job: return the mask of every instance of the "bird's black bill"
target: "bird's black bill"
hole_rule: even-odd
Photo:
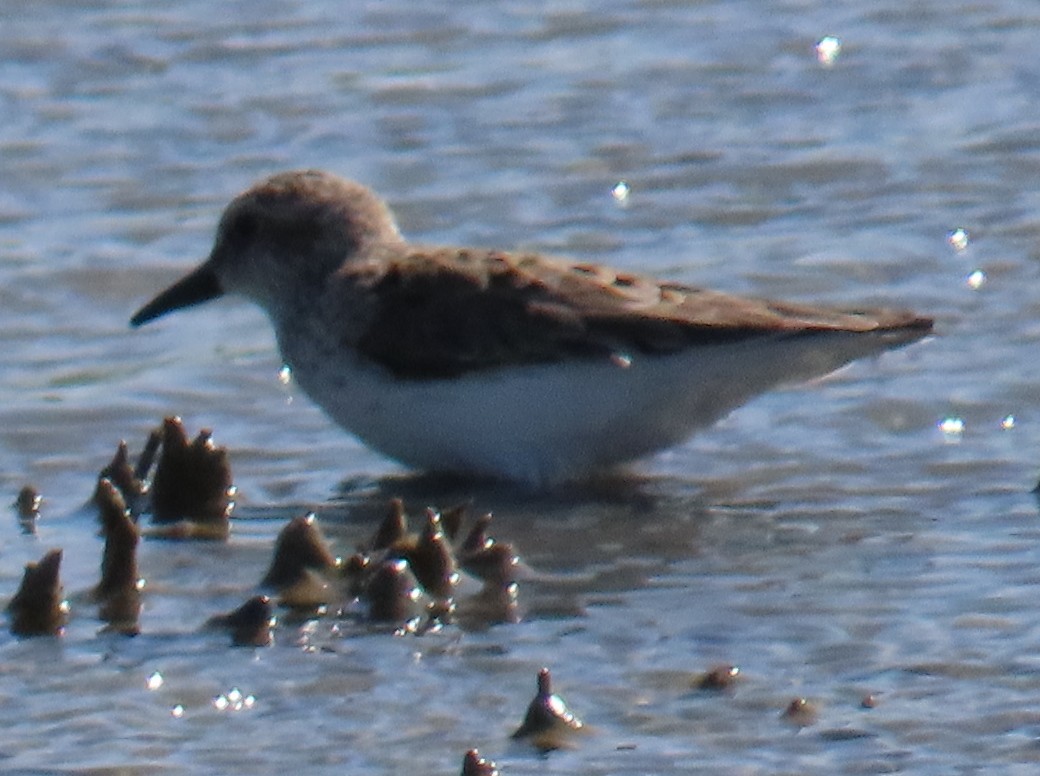
[[[174,310],[196,305],[221,296],[224,292],[215,273],[207,265],[203,265],[169,287],[137,311],[130,320],[131,326],[138,327]]]

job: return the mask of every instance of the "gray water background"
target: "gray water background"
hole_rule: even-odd
[[[0,10],[0,495],[31,481],[47,499],[36,538],[0,520],[0,598],[14,593],[23,564],[60,545],[74,618],[61,641],[0,639],[0,767],[11,773],[458,773],[463,751],[476,745],[508,774],[1034,773],[1040,754],[1040,621],[1037,504],[1030,492],[1040,471],[1038,236],[1040,232],[1040,8],[1033,0],[898,2],[389,2],[377,3],[38,2]],[[634,476],[609,488],[536,495],[413,479],[336,428],[279,377],[273,337],[259,310],[228,300],[131,332],[130,312],[207,253],[222,205],[259,176],[298,166],[320,166],[369,184],[393,204],[405,234],[423,241],[540,249],[727,290],[823,303],[905,305],[937,317],[937,337],[813,384],[769,394],[684,445],[640,463]],[[368,535],[385,499],[401,492],[414,510],[464,497],[495,514],[494,535],[513,542],[543,578],[520,588],[529,616],[520,624],[410,638],[340,633],[331,622],[279,627],[273,649],[235,650],[199,624],[249,596],[268,562],[274,536],[288,518],[314,508],[339,553]],[[140,564],[148,583],[139,638],[100,636],[95,610],[74,596],[96,582],[101,545],[91,516],[78,510],[120,437],[136,446],[170,412],[229,446],[241,500],[228,544],[143,543]],[[542,758],[509,742],[543,665],[551,666],[557,688],[596,731],[573,749]],[[731,696],[691,691],[694,674],[718,662],[738,664],[745,679]],[[780,710],[802,695],[819,708],[818,722],[799,731],[780,720]],[[213,701],[237,688],[255,700],[248,709],[222,712]],[[843,43],[831,65],[819,62],[815,45],[829,34]],[[623,179],[631,188],[623,206],[610,193]],[[969,235],[963,251],[947,239],[959,227]]]

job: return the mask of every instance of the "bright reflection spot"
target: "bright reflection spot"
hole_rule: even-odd
[[[285,388],[291,388],[292,382],[292,368],[287,364],[283,364],[278,373],[278,382]],[[286,399],[286,404],[291,404],[294,398],[291,392],[288,392]]]
[[[229,691],[214,698],[213,703],[214,707],[219,711],[228,711],[235,712],[252,709],[255,704],[255,696],[251,695],[244,695],[240,689],[236,687]]]
[[[818,41],[815,48],[817,58],[819,63],[827,67],[832,66],[840,53],[842,46],[840,38],[833,36],[825,36]]]
[[[969,242],[969,234],[964,228],[957,228],[947,234],[947,243],[957,252],[962,252],[967,249]]]
[[[947,441],[954,442],[960,440],[965,428],[965,423],[963,419],[951,416],[942,420],[938,426]]]
[[[164,679],[160,672],[156,671],[148,677],[146,681],[147,689],[153,691],[160,689],[164,683]]]
[[[562,716],[566,714],[568,710],[564,702],[560,696],[553,694],[548,699],[546,704],[549,711],[556,716]]]
[[[631,367],[632,363],[632,357],[625,353],[614,352],[610,358],[614,365],[624,369]]]
[[[184,714],[184,707],[180,704],[176,704],[171,710],[171,715],[175,718],[182,718]]]
[[[1009,414],[1002,419],[1000,425],[1003,430],[1010,430],[1014,428],[1016,423],[1016,420],[1013,414]]]
[[[615,201],[620,204],[626,203],[630,192],[630,187],[625,180],[620,180],[611,190],[611,194]]]
[[[987,279],[985,272],[981,270],[976,270],[968,275],[965,282],[968,287],[973,290],[977,290],[983,286]]]

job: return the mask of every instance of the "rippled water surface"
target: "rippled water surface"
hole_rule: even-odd
[[[447,3],[33,3],[0,18],[0,491],[34,483],[46,497],[37,537],[21,535],[13,515],[0,530],[0,598],[14,594],[24,564],[59,546],[74,616],[62,640],[0,638],[0,767],[9,772],[458,773],[464,751],[476,745],[507,774],[1033,773],[1040,755],[1040,531],[1032,488],[1040,471],[1038,248],[1040,149],[1040,10],[1032,0],[897,2],[459,2]],[[828,303],[905,305],[937,317],[937,337],[815,383],[765,396],[684,445],[641,463],[628,479],[544,495],[410,477],[333,426],[291,386],[283,386],[270,329],[258,310],[228,299],[133,332],[126,321],[137,306],[207,253],[222,204],[257,177],[295,166],[320,166],[365,182],[393,203],[405,233],[419,240],[540,249],[734,291]],[[338,553],[367,538],[386,500],[400,494],[413,509],[471,498],[476,511],[495,511],[494,535],[513,542],[538,575],[521,586],[522,623],[404,638],[338,630],[335,622],[280,623],[273,649],[234,649],[199,625],[252,595],[285,520],[313,508]],[[76,596],[96,582],[101,546],[93,516],[78,510],[120,437],[139,447],[150,428],[172,412],[229,448],[241,499],[228,543],[143,542],[139,565],[148,582],[139,638],[100,635],[95,607]],[[543,664],[593,734],[545,759],[511,742]],[[695,674],[720,662],[739,665],[743,680],[730,695],[691,690]],[[814,725],[794,729],[779,714],[797,696],[819,709]],[[236,688],[253,702],[238,712],[213,702]],[[822,62],[815,45],[827,35],[841,40],[835,59]],[[623,204],[611,194],[619,180],[631,187]]]

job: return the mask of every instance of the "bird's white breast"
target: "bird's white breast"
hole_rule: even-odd
[[[581,476],[594,469],[624,462],[681,441],[759,393],[787,380],[800,380],[831,371],[850,360],[886,347],[873,337],[838,333],[816,337],[762,338],[741,343],[696,347],[668,356],[617,354],[613,359],[571,361],[483,370],[450,379],[414,380],[398,378],[359,359],[351,350],[318,353],[312,345],[280,337],[283,352],[299,386],[337,422],[370,446],[403,463],[426,470],[485,475],[542,485]]]

